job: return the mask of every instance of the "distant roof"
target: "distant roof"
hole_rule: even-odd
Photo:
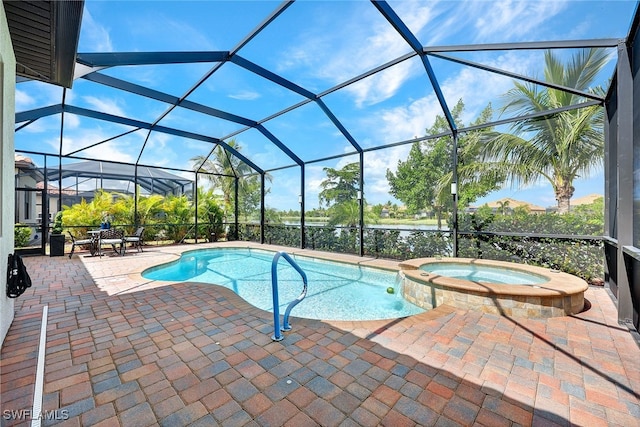
[[[506,197],[498,200],[486,203],[485,204],[491,208],[502,208],[501,203],[507,203],[506,207],[513,209],[519,207],[525,207],[532,211],[540,211],[544,212],[547,210],[543,207],[526,202]]]
[[[589,195],[574,199],[571,199],[570,202],[571,206],[583,205],[590,204],[594,203],[597,199],[605,197],[601,194],[591,194]]]
[[[64,164],[62,170],[62,179],[73,177],[78,177],[111,180],[130,181],[128,182],[136,183],[151,194],[167,194],[179,192],[180,193],[184,192],[186,186],[191,186],[192,180],[157,169],[141,166],[137,167],[137,178],[136,175],[136,168],[134,165],[97,161],[86,161],[74,163]],[[59,171],[57,167],[55,168],[47,168],[47,180],[52,181],[59,181]],[[43,173],[45,169],[40,169]]]
[[[60,192],[59,188],[56,186],[48,185],[47,192],[50,195],[58,195]],[[76,195],[76,191],[69,189],[64,189],[63,187],[62,192],[63,194],[68,196],[72,196]],[[44,187],[44,182],[39,182],[37,183],[36,184],[36,188],[39,189],[43,189]]]
[[[14,159],[15,167],[21,169],[35,169],[36,166],[31,158],[20,154],[14,154]]]

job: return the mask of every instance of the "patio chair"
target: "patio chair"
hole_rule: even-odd
[[[142,227],[138,227],[134,235],[130,236],[126,236],[124,237],[125,245],[125,252],[126,250],[126,244],[128,243],[132,243],[133,247],[135,247],[139,252],[143,252],[143,235],[145,227],[141,226]]]
[[[71,258],[75,250],[75,246],[88,246],[92,257],[95,253],[95,249],[96,247],[95,242],[95,238],[93,237],[81,239],[76,239],[74,235],[70,232],[68,232],[71,238],[72,244],[71,251],[68,258]]]
[[[124,255],[124,231],[119,229],[112,228],[110,229],[104,229],[100,231],[99,235],[98,246],[98,250],[101,256],[103,255],[102,250],[102,245],[109,245],[113,248],[114,252],[120,255]],[[119,245],[119,250],[116,249],[116,245]]]

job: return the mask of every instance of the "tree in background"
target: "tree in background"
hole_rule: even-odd
[[[162,235],[175,242],[179,242],[186,236],[192,234],[195,220],[195,205],[186,195],[179,196],[171,195],[165,196],[157,195],[139,196],[138,203],[139,223],[147,227],[151,226]],[[110,193],[102,190],[95,193],[95,199],[88,202],[84,199],[72,206],[63,206],[64,218],[64,226],[72,229],[73,234],[80,236],[86,235],[88,229],[96,227],[100,224],[104,211],[113,216],[114,226],[123,228],[132,233],[135,227],[132,222],[134,201],[133,196],[120,193]],[[223,223],[223,214],[221,197],[211,189],[205,190],[198,188],[198,208],[199,236],[209,239],[218,239],[224,234]]]
[[[213,189],[205,190],[198,187],[198,209],[199,235],[203,236],[210,242],[217,241],[224,233],[223,221],[224,213],[221,206],[222,202],[219,196],[214,193]]]
[[[222,146],[218,145],[213,152],[212,157],[198,156],[191,158],[193,170],[201,173],[212,185],[215,190],[219,190],[223,196],[226,217],[234,216],[235,196],[235,187],[236,177],[239,177],[238,182],[239,211],[247,218],[249,214],[256,210],[260,200],[260,179],[258,175],[251,175],[254,171],[245,163],[225,150]],[[242,151],[242,146],[233,138],[227,144],[238,152]],[[267,173],[265,179],[271,182],[271,176]]]
[[[359,162],[354,162],[346,165],[341,169],[337,169],[326,167],[322,170],[327,174],[327,178],[323,180],[320,186],[322,190],[319,194],[319,199],[320,205],[324,204],[328,206],[345,202],[357,199],[357,194],[359,189],[360,173]]]
[[[357,227],[360,221],[360,207],[357,200],[350,200],[335,204],[329,209],[330,215],[327,225],[332,226],[342,225],[349,227]],[[364,209],[363,218],[365,224],[376,223],[378,219],[373,210]]]
[[[502,215],[506,215],[509,209],[510,202],[509,200],[506,200],[502,201],[497,201],[498,206]]]
[[[282,212],[274,208],[270,208],[268,207],[266,208],[265,209],[265,223],[267,223],[271,225],[276,225],[283,224],[282,216]]]
[[[346,165],[340,169],[336,169],[327,167],[323,169],[328,177],[320,183],[322,190],[319,194],[320,206],[324,203],[327,207],[327,213],[329,217],[328,225],[332,226],[341,225],[350,227],[354,227],[358,225],[360,221],[360,206],[357,199],[360,183],[360,167],[358,162],[354,162]],[[377,218],[373,212],[365,209],[364,214],[365,223],[377,222]],[[366,206],[366,202],[363,197],[362,203],[364,209]]]
[[[74,234],[80,236],[85,235],[90,228],[94,228],[99,226],[105,213],[115,215],[114,202],[114,195],[103,190],[96,191],[92,200],[88,202],[83,198],[80,203],[70,206],[63,206],[65,222],[65,226],[82,226],[73,230]],[[114,220],[119,222],[120,218],[117,214]]]
[[[450,185],[453,179],[452,172],[453,168],[452,159],[453,142],[449,135],[438,138],[415,142],[412,146],[407,160],[399,160],[395,173],[388,169],[386,174],[391,194],[406,204],[409,213],[415,214],[428,208],[433,209],[438,221],[438,229],[441,229],[443,214],[452,209],[452,199],[450,191]],[[458,189],[459,205],[463,207],[494,190],[503,182],[504,176],[499,172],[487,171],[479,172],[474,164],[477,160],[480,148],[475,142],[489,129],[483,129],[462,134],[458,140]],[[443,116],[438,115],[432,127],[427,130],[427,135],[437,135],[449,132],[448,124]],[[464,103],[460,99],[452,111],[452,116],[459,127],[464,127],[460,117],[464,111]],[[490,104],[481,113],[478,119],[471,126],[488,122],[492,115],[492,109]]]
[[[163,221],[167,226],[167,231],[166,236],[171,240],[177,243],[183,239],[189,231],[193,222],[194,216],[191,202],[188,199],[185,195],[177,196],[173,195],[169,195],[164,198],[162,206],[162,210],[166,215]]]
[[[589,176],[592,171],[602,166],[604,157],[604,143],[603,134],[604,112],[600,105],[560,112],[550,119],[535,118],[513,123],[509,133],[492,132],[485,135],[480,142],[484,170],[503,170],[512,184],[524,186],[536,183],[541,179],[546,180],[551,184],[556,197],[559,214],[569,212],[571,198],[574,192],[573,182],[576,178]],[[604,49],[591,48],[580,51],[565,64],[550,51],[545,52],[545,81],[560,85],[602,95],[603,91],[600,87],[590,88],[596,77],[608,60],[608,55]],[[502,110],[518,116],[578,104],[586,99],[582,96],[551,88],[541,88],[531,83],[514,82],[514,87],[506,95],[507,103]]]
[[[115,221],[122,224],[129,224],[127,233],[131,233],[135,230],[136,208],[135,198],[125,194],[117,193],[117,200],[111,208]],[[137,216],[138,224],[150,224],[155,217],[161,210],[164,197],[155,193],[147,196],[142,195],[138,195],[137,208]]]
[[[251,214],[258,212],[261,196],[261,185],[259,176],[253,175],[252,176],[240,178],[239,182],[238,201],[238,214],[243,217],[246,222]],[[235,194],[231,199],[232,207],[235,202]],[[271,190],[265,188],[265,195]],[[271,179],[267,174],[267,180]]]

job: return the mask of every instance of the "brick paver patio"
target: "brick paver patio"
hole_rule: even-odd
[[[2,425],[30,425],[43,305],[48,305],[48,316],[42,425],[95,426],[246,426],[392,426],[523,425],[640,426],[640,351],[631,334],[617,323],[617,311],[605,288],[589,288],[586,296],[592,307],[578,316],[538,320],[502,317],[443,306],[423,314],[400,320],[368,322],[328,322],[291,318],[293,329],[282,342],[272,342],[273,314],[252,307],[226,288],[196,283],[169,284],[144,281],[138,273],[148,266],[168,261],[194,245],[177,247],[147,247],[143,253],[129,252],[123,257],[90,257],[80,251],[72,258],[29,257],[24,259],[34,284],[16,303],[16,317],[5,340],[0,360]]]

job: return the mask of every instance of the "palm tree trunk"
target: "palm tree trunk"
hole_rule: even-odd
[[[574,193],[575,189],[573,186],[567,183],[568,184],[561,184],[556,186],[555,190],[555,194],[557,202],[558,212],[560,214],[564,214],[570,212],[570,200]]]

